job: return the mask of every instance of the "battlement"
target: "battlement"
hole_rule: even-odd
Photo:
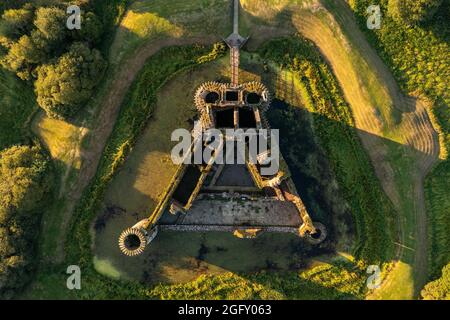
[[[225,133],[225,139],[232,139],[233,143],[231,147],[221,142],[218,148],[214,148],[212,158],[199,164],[181,164],[166,191],[162,196],[157,206],[148,219],[143,220],[137,225],[124,231],[119,238],[119,245],[123,253],[130,256],[141,254],[146,246],[157,234],[157,223],[166,211],[173,215],[181,214],[187,215],[202,189],[206,192],[225,192],[233,193],[237,191],[245,192],[254,191],[261,194],[263,198],[271,197],[277,201],[288,202],[291,208],[296,210],[297,217],[300,222],[297,231],[300,236],[310,236],[317,233],[314,225],[290,178],[289,168],[280,153],[274,172],[267,175],[262,174],[265,162],[271,155],[273,148],[262,151],[258,145],[257,162],[245,161],[245,167],[253,182],[253,187],[248,186],[216,185],[219,176],[223,173],[224,164],[217,165],[216,160],[220,150],[224,148],[233,149],[233,155],[236,155],[236,142],[244,143],[241,152],[248,153],[249,143],[246,137],[236,141],[236,137],[227,137],[226,128],[239,129],[251,129],[260,138],[261,129],[269,129],[269,124],[265,117],[265,113],[270,106],[271,98],[268,88],[263,84],[256,81],[239,84],[238,80],[239,64],[239,50],[245,43],[246,39],[238,34],[238,18],[239,0],[234,0],[234,20],[233,33],[225,40],[230,48],[230,65],[231,83],[209,82],[204,83],[195,91],[194,102],[199,113],[200,123],[192,131],[194,141],[190,147],[189,157],[199,151],[202,155],[211,142],[204,141],[202,133],[208,129],[218,129]],[[247,228],[236,233],[239,237],[254,237],[261,228]],[[323,241],[325,233],[322,227],[319,237],[314,238],[314,244]],[[244,174],[239,164],[234,167],[238,175]],[[269,144],[271,137],[266,135],[262,138]]]

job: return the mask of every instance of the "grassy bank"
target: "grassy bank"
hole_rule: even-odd
[[[115,281],[100,275],[94,271],[92,263],[91,241],[89,231],[90,225],[110,179],[117,171],[134,144],[135,140],[153,111],[155,93],[166,80],[170,76],[183,68],[196,65],[196,57],[207,53],[203,47],[165,49],[150,59],[131,89],[123,106],[114,131],[106,148],[95,179],[85,193],[71,223],[72,228],[66,243],[67,263],[75,263],[81,265],[83,272],[83,289],[76,297],[83,298],[219,298],[237,299],[264,298],[303,298],[307,299],[320,298],[362,298],[364,279],[364,270],[358,267],[352,262],[335,262],[317,267],[309,271],[283,273],[285,274],[263,273],[251,275],[228,274],[212,277],[201,277],[195,281],[182,285],[161,285],[150,289],[131,282]],[[64,279],[63,269],[57,272],[53,269],[46,275],[42,274],[28,297],[39,294],[43,296],[60,295],[64,298],[68,293],[62,282],[59,288],[47,285],[47,281],[55,281],[55,278]],[[238,291],[237,286],[242,286]],[[152,82],[148,81],[151,76]]]
[[[37,110],[33,89],[24,82],[20,81],[15,75],[1,68],[0,69],[0,150],[12,145],[27,142],[27,138],[30,138],[29,124],[32,116]]]
[[[442,267],[450,260],[450,217],[448,213],[450,209],[450,195],[448,184],[450,177],[450,162],[448,155],[450,144],[450,97],[448,89],[449,85],[450,63],[450,46],[449,3],[444,3],[432,20],[419,26],[409,27],[404,24],[394,21],[387,13],[387,0],[381,1],[383,16],[382,26],[380,30],[372,31],[366,29],[366,9],[371,3],[365,0],[354,0],[351,5],[359,20],[361,28],[365,33],[368,39],[377,50],[384,61],[390,68],[403,90],[407,92],[415,92],[426,97],[431,100],[432,106],[429,110],[435,128],[439,133],[441,162],[434,168],[425,181],[425,191],[429,225],[428,233],[430,238],[429,263],[430,276],[434,278],[438,276]]]
[[[356,224],[357,240],[355,246],[355,255],[369,263],[378,263],[387,261],[393,254],[393,208],[380,186],[368,157],[365,153],[354,128],[354,124],[350,109],[344,100],[336,82],[328,67],[320,57],[311,43],[300,39],[274,40],[261,48],[260,53],[264,59],[272,60],[279,64],[296,72],[301,82],[301,87],[307,102],[307,108],[313,114],[315,131],[327,153],[333,170],[347,201],[350,205]]]
[[[181,0],[173,0],[169,2],[162,0],[146,0],[142,1],[135,1],[130,4],[116,32],[116,36],[112,45],[110,55],[110,60],[113,65],[119,64],[121,60],[128,57],[135,52],[139,48],[150,41],[168,38],[183,38],[193,36],[202,36],[209,35],[226,36],[228,30],[231,30],[231,21],[228,14],[230,8],[229,3],[225,1],[215,0],[210,1],[196,0],[187,1]]]

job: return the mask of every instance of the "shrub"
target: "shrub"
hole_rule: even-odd
[[[408,24],[409,25],[414,25],[427,20],[431,18],[436,12],[441,4],[442,4],[443,0],[389,0],[388,10],[390,15],[399,22]]]
[[[422,298],[426,300],[450,300],[450,262],[442,270],[442,276],[438,279],[427,284],[421,292]]]
[[[23,8],[21,9],[12,9],[5,11],[1,17],[0,26],[0,35],[13,39],[17,39],[22,35],[30,31],[30,27],[32,23],[34,15],[32,10],[29,8]]]
[[[51,175],[49,175],[49,160],[43,155],[38,147],[15,146],[0,152],[0,297],[10,297],[29,280],[30,271],[33,266],[34,244],[39,229],[40,213],[39,209],[42,205],[43,201],[51,186]]]
[[[93,90],[102,78],[104,71],[106,67],[106,63],[98,50],[91,50],[88,46],[83,43],[76,43],[71,46],[69,52],[60,57],[57,63],[45,65],[41,66],[38,70],[38,76],[35,85],[35,89],[38,104],[46,111],[49,116],[57,118],[67,118],[72,116],[85,104],[92,94]]]

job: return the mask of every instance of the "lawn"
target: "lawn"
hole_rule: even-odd
[[[285,25],[266,34],[254,34],[253,38],[278,35],[286,30],[297,30],[314,40],[330,64],[348,102],[360,137],[386,193],[394,204],[402,230],[400,243],[395,243],[402,252],[401,261],[392,273],[392,281],[388,281],[373,297],[412,298],[418,293],[414,285],[413,275],[422,269],[415,268],[414,248],[423,255],[423,247],[418,250],[417,231],[418,219],[423,217],[422,203],[417,202],[417,192],[421,191],[420,162],[427,157],[417,145],[407,145],[411,141],[433,141],[433,135],[415,127],[416,113],[402,98],[403,92],[397,88],[394,78],[357,30],[346,9],[332,1],[327,6],[335,18],[322,10],[314,12],[298,9],[292,20],[286,9],[288,1],[276,1],[276,10],[267,10],[266,2],[258,0],[243,0],[243,7],[252,9],[243,28],[246,33],[251,33],[256,22],[264,20],[269,24],[284,16]],[[66,250],[71,260],[78,259],[86,267],[93,263],[97,270],[116,278],[122,274],[118,267],[101,253],[93,260],[90,254],[89,226],[95,214],[112,205],[129,210],[137,215],[117,218],[115,229],[106,233],[104,241],[97,237],[96,242],[103,242],[105,252],[116,245],[117,233],[141,216],[149,213],[162,189],[164,179],[168,179],[173,168],[166,160],[170,144],[162,144],[157,134],[166,133],[175,125],[188,126],[194,113],[189,103],[183,105],[163,90],[157,93],[157,106],[150,122],[155,129],[146,128],[135,146],[136,131],[133,125],[145,123],[149,105],[145,105],[145,99],[153,100],[153,95],[134,97],[138,103],[130,106],[139,110],[128,119],[129,107],[119,116],[119,121],[106,149],[96,177],[82,199],[72,223]],[[91,269],[87,271],[86,290],[80,293],[81,297],[109,298],[113,297],[158,297],[162,298],[203,297],[275,298],[291,297],[324,297],[360,296],[364,276],[358,273],[351,277],[350,288],[341,289],[342,282],[333,282],[333,275],[347,272],[345,268],[338,268],[328,279],[318,276],[314,290],[305,290],[305,296],[300,294],[310,282],[294,282],[302,276],[294,272],[286,276],[252,275],[245,279],[233,274],[201,278],[185,285],[161,286],[151,290],[128,283],[124,284],[102,277]],[[126,15],[114,41],[110,57],[114,68],[144,45],[149,47],[163,38],[181,38],[203,34],[226,35],[231,28],[228,1],[177,1],[176,6],[160,0],[152,1],[135,1]],[[33,288],[37,292],[56,279],[65,280],[60,266],[57,277],[54,270],[43,270]],[[58,144],[70,146],[73,135],[49,130],[49,143],[55,151],[60,149]],[[188,78],[186,70],[181,76],[186,76],[184,86],[175,88],[182,99],[191,102],[194,84],[202,79]],[[186,241],[194,239],[189,255],[194,256],[202,242],[198,235],[186,234]],[[336,153],[329,156],[344,159],[349,149],[340,148],[342,142],[337,139],[333,142]],[[119,167],[131,148],[132,153],[102,197],[103,188]],[[174,254],[180,250],[176,239],[167,235]],[[434,181],[438,194],[443,195],[442,189],[446,185],[438,181]],[[158,109],[177,111],[175,118],[167,112],[159,113]],[[51,128],[51,123],[43,121],[37,128]],[[361,158],[355,157],[348,169],[357,165]],[[222,272],[220,260],[211,269]],[[150,86],[162,84],[159,80],[144,83]],[[98,111],[93,103],[90,109],[93,116]],[[67,152],[59,152],[62,164]],[[167,68],[168,75],[177,70],[176,64],[173,69]],[[226,72],[221,71],[217,78],[226,78]],[[211,289],[212,285],[222,287],[223,291]],[[193,276],[181,273],[184,281]],[[307,94],[303,91],[300,98],[307,100]],[[181,269],[173,269],[169,274],[179,273]],[[355,197],[354,206],[359,205],[359,198]],[[241,286],[238,293],[232,294],[237,286]],[[105,198],[101,208],[96,203]],[[370,219],[368,227],[377,226]],[[108,90],[109,79],[102,90]],[[55,291],[53,286],[49,286],[52,295]],[[323,123],[331,123],[326,119],[322,119]],[[357,154],[364,154],[359,148]],[[429,126],[425,117],[425,127]],[[158,179],[151,178],[155,173]],[[221,62],[225,67],[226,59]],[[433,191],[431,184],[428,192]],[[315,278],[310,274],[307,279]]]
[[[208,1],[200,0],[171,0],[170,2],[163,0],[140,0],[132,2],[123,18],[118,30],[110,52],[110,60],[113,65],[118,65],[121,60],[132,54],[139,48],[150,41],[161,39],[174,38],[182,38],[209,35],[219,37],[226,37],[231,29],[230,2],[222,0],[212,0]]]
[[[397,219],[401,227],[400,242],[396,242],[397,250],[401,253],[400,260],[412,267],[403,269],[409,271],[409,276],[398,278],[399,282],[393,281],[391,288],[404,286],[410,289],[414,283],[414,290],[406,289],[396,298],[412,298],[417,295],[426,278],[426,236],[423,231],[426,226],[426,212],[424,208],[422,180],[428,164],[433,162],[437,157],[437,136],[433,131],[426,109],[426,105],[423,101],[408,97],[399,88],[391,72],[370,46],[355,20],[351,11],[345,3],[340,1],[325,1],[322,6],[313,6],[308,8],[309,1],[281,1],[275,10],[266,9],[262,0],[243,0],[243,6],[250,9],[253,19],[266,19],[273,22],[273,26],[279,28],[279,24],[276,18],[282,16],[290,16],[284,21],[283,28],[296,30],[306,37],[314,41],[331,66],[346,99],[350,106],[355,126],[358,130],[358,134],[369,156],[385,192],[393,203],[397,213]],[[405,248],[416,248],[416,255],[412,251]],[[410,279],[407,284],[401,279]],[[380,290],[390,290],[384,287]]]
[[[117,244],[117,238],[123,229],[146,217],[152,212],[176,170],[170,159],[170,152],[173,145],[170,141],[170,135],[173,130],[179,128],[190,128],[197,113],[192,101],[196,88],[205,81],[218,80],[227,81],[229,72],[228,57],[181,73],[166,83],[157,94],[157,101],[153,115],[129,156],[109,185],[95,224],[96,229],[94,266],[100,272],[108,276],[142,280],[145,274],[153,279],[172,282],[183,282],[194,279],[201,274],[214,274],[228,271],[248,273],[267,268],[285,270],[293,266],[299,267],[303,262],[288,258],[289,255],[295,256],[295,251],[302,251],[301,256],[309,255],[310,248],[304,246],[299,238],[291,235],[276,234],[264,235],[254,241],[240,240],[227,233],[208,233],[204,234],[184,233],[179,234],[167,232],[159,235],[142,257],[131,260],[120,253]],[[313,217],[327,222],[331,229],[331,221],[340,219],[331,215],[329,202],[336,201],[338,190],[331,187],[337,183],[314,172],[305,174],[295,173],[299,186],[314,208]],[[240,77],[242,81],[261,80],[261,75],[274,91],[277,84],[279,93],[283,92],[282,96],[287,98],[286,93],[282,90],[277,69],[265,74],[258,55],[243,53],[243,62]],[[320,159],[320,165],[307,165],[302,169],[305,173],[316,169],[324,173],[329,171],[324,164],[325,159]],[[322,185],[317,192],[317,187],[306,183],[307,174],[315,176]],[[199,252],[209,251],[212,246],[210,259],[198,259]],[[310,150],[302,149],[304,153],[310,157],[320,157],[310,146]],[[304,133],[306,141],[313,139],[312,132]],[[295,99],[291,97],[290,101],[301,107],[300,98]],[[313,143],[297,143],[300,148]],[[342,209],[330,208],[342,215]],[[320,203],[323,197],[327,197],[327,203]],[[215,247],[220,247],[218,254],[214,254]],[[130,96],[139,97],[134,91]],[[345,249],[350,250],[348,243]],[[301,165],[297,162],[296,169]]]
[[[21,81],[14,75],[1,68],[0,69],[0,150],[16,144],[25,143],[27,142],[27,137],[30,138],[29,124],[32,116],[38,109],[33,91],[33,89],[25,83]]]
[[[433,279],[439,276],[441,269],[450,259],[450,239],[448,231],[450,227],[450,217],[448,213],[450,208],[448,183],[449,179],[450,161],[448,157],[448,152],[450,145],[449,109],[450,99],[448,88],[448,77],[450,70],[450,56],[448,15],[450,6],[449,2],[444,2],[431,21],[421,25],[409,27],[402,23],[396,22],[387,15],[387,0],[380,1],[381,8],[385,17],[380,30],[369,30],[365,29],[366,19],[366,9],[370,2],[366,0],[354,0],[350,3],[367,38],[390,69],[403,90],[418,93],[430,100],[429,113],[435,129],[439,134],[440,150],[439,158],[443,160],[436,165],[425,180],[425,192],[428,227],[423,232],[429,238],[421,241],[427,246],[428,263],[426,267],[428,272],[422,270],[421,282],[431,277]]]

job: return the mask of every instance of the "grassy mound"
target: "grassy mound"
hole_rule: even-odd
[[[360,21],[361,29],[365,31],[369,40],[393,72],[397,80],[404,90],[408,92],[418,92],[430,99],[433,105],[430,109],[434,127],[438,131],[440,140],[440,157],[442,161],[433,170],[428,176],[425,183],[425,191],[428,216],[430,226],[428,232],[431,243],[429,253],[429,271],[432,278],[437,277],[441,269],[450,259],[450,217],[448,213],[450,209],[450,200],[448,184],[450,176],[450,161],[448,155],[450,144],[450,97],[448,89],[448,77],[450,70],[450,27],[448,23],[450,9],[450,4],[445,2],[430,22],[418,26],[410,27],[395,21],[387,15],[387,0],[381,1],[382,9],[384,13],[382,27],[379,31],[370,31],[365,28],[366,14],[366,9],[370,2],[365,0],[353,0],[352,6]]]

